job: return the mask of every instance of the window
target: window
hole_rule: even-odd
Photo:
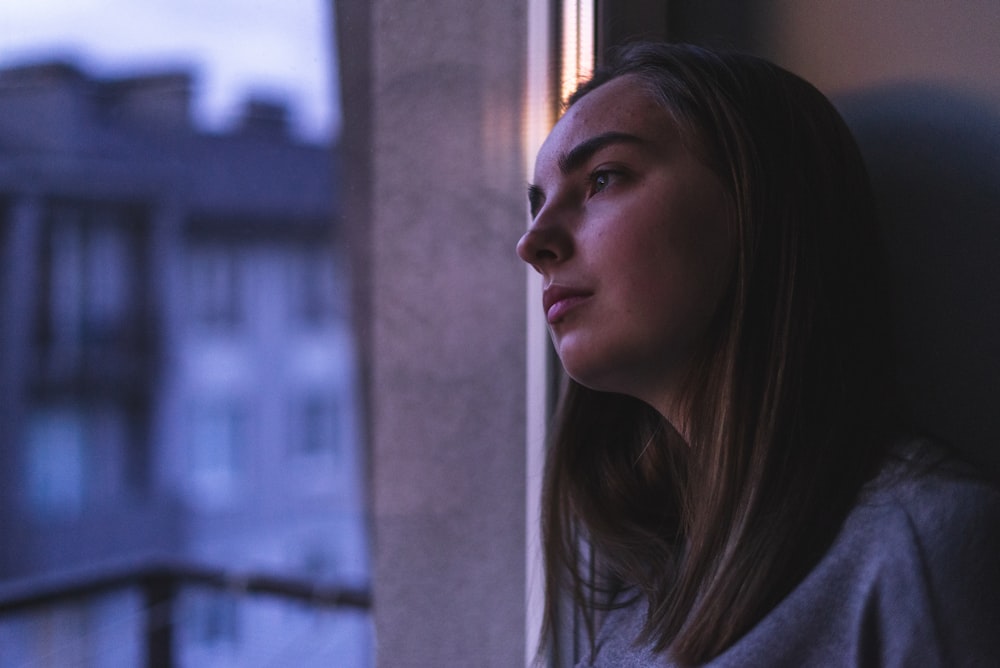
[[[308,456],[323,455],[335,456],[339,453],[340,443],[340,408],[335,396],[326,394],[311,394],[297,404],[296,419],[292,429],[298,432],[297,446],[296,450],[297,454]]]
[[[144,255],[142,221],[128,207],[90,204],[82,202],[57,202],[50,205],[43,244],[39,277],[38,328],[40,342],[51,357],[48,364],[78,363],[78,357],[100,348],[134,349],[140,345],[136,323],[140,315],[140,303],[146,295],[147,273],[141,268]]]
[[[333,323],[338,316],[342,317],[345,311],[340,303],[341,290],[337,283],[334,263],[333,250],[328,244],[320,244],[319,248],[310,248],[299,254],[292,266],[293,274],[291,302],[295,308],[298,321],[308,326],[319,326]]]
[[[237,598],[225,593],[195,590],[185,597],[183,606],[186,631],[197,644],[210,648],[223,644],[233,644],[240,638],[240,613]]]
[[[84,398],[70,395],[62,398],[40,398],[35,401],[27,418],[23,437],[25,497],[34,517],[43,520],[64,520],[92,518],[106,508],[142,498],[147,482],[143,470],[145,450],[128,407],[110,399]]]
[[[193,245],[188,263],[188,283],[191,299],[191,309],[195,322],[206,329],[228,331],[233,329],[239,325],[243,316],[240,291],[241,285],[237,248],[223,243]]]
[[[37,408],[28,419],[26,433],[26,493],[31,512],[40,519],[62,520],[75,518],[83,512],[88,486],[88,467],[91,450],[91,431],[87,415],[79,409],[69,406],[62,406]]]
[[[249,435],[246,426],[247,417],[242,405],[237,400],[212,397],[196,403],[190,407],[189,461],[192,490],[198,503],[209,508],[229,505],[234,501],[243,470],[245,451],[252,446],[246,439]]]

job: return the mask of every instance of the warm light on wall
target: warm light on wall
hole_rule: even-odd
[[[522,144],[526,182],[531,180],[535,155],[554,123],[561,105],[582,80],[588,79],[594,68],[594,0],[528,0],[528,66]],[[527,282],[526,447],[526,590],[525,665],[529,668],[547,664],[545,657],[536,656],[544,601],[544,583],[539,526],[542,482],[549,415],[551,381],[549,360],[550,350],[541,301],[541,281],[538,274],[526,267]],[[553,21],[558,21],[560,40],[556,42]],[[554,5],[559,7],[559,14],[552,12]],[[527,201],[525,197],[525,214],[527,218]]]
[[[580,82],[589,78],[593,72],[595,51],[594,46],[594,0],[565,0],[562,4],[562,25],[560,87],[560,101],[564,102],[576,88]]]
[[[526,504],[525,525],[526,561],[525,667],[530,668],[536,666],[544,600],[544,583],[540,528],[541,485],[544,462],[549,399],[548,352],[546,324],[543,316],[540,276],[526,266],[526,347],[525,426]],[[559,100],[554,100],[557,52],[553,39],[550,9],[552,0],[528,0],[528,46],[522,153],[524,164],[525,183],[530,183],[535,155],[554,123]],[[524,217],[528,221],[528,204],[524,197]]]

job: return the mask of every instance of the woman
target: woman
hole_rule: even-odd
[[[847,128],[827,100],[808,83],[761,59],[680,45],[636,45],[577,91],[539,153],[529,197],[533,223],[518,245],[519,256],[543,275],[543,301],[553,343],[568,376],[547,463],[542,515],[547,581],[545,637],[554,652],[556,608],[567,592],[582,614],[591,642],[584,665],[972,665],[1000,658],[998,604],[976,592],[1000,593],[997,572],[984,549],[1000,549],[998,495],[990,486],[964,477],[925,444],[901,442],[896,431],[885,278],[871,192],[861,157]]]

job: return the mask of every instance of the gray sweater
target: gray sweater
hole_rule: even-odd
[[[911,666],[920,668],[981,666],[1000,667],[1000,491],[957,464],[945,461],[925,470],[894,460],[868,488],[847,518],[835,542],[813,571],[747,634],[707,665],[715,667],[799,667]],[[654,655],[648,647],[633,643],[644,621],[645,603],[609,612],[598,634],[596,654],[577,665],[622,668],[673,665],[667,655]],[[913,443],[902,456],[906,461],[927,447]]]

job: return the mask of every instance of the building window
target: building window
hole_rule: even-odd
[[[190,471],[196,499],[201,505],[212,507],[226,505],[234,499],[243,465],[243,458],[246,450],[247,422],[246,412],[239,401],[208,400],[193,404],[190,410]]]
[[[127,317],[133,300],[131,292],[133,273],[134,250],[130,249],[124,232],[113,219],[103,215],[97,223],[89,226],[84,257],[84,274],[87,284],[84,293],[85,335],[102,339]]]
[[[131,336],[136,329],[146,276],[140,271],[143,241],[138,216],[123,207],[76,204],[55,204],[50,208],[43,247],[38,308],[38,327],[40,342],[50,350],[55,364],[72,363],[79,352],[90,347],[114,347],[127,350],[136,345]]]
[[[308,248],[297,254],[293,262],[291,303],[294,307],[296,320],[308,326],[320,326],[328,324],[342,314],[335,263],[332,250],[321,243],[318,248]]]
[[[292,430],[298,434],[296,454],[311,456],[323,455],[335,456],[339,453],[340,429],[340,406],[335,396],[323,394],[308,395],[299,402],[293,413],[296,422]]]
[[[83,512],[87,490],[87,474],[91,435],[86,413],[75,407],[37,407],[29,416],[26,424],[25,473],[27,502],[31,512],[37,518],[47,520],[76,518]]]
[[[206,649],[216,647],[223,644],[235,644],[240,638],[240,606],[237,596],[226,592],[219,592],[195,589],[185,592],[182,601],[183,613],[182,622],[185,634],[189,639]]]
[[[301,547],[299,561],[303,574],[315,580],[331,579],[337,576],[340,572],[338,560],[332,546],[328,544],[309,543]]]
[[[10,204],[2,198],[0,198],[0,258],[7,258],[7,246],[9,242],[8,238],[10,225]],[[5,289],[5,283],[0,280],[0,289]],[[4,277],[3,281],[7,280]]]
[[[231,245],[220,243],[204,244],[193,248],[190,254],[188,266],[188,283],[194,320],[201,326],[208,329],[231,330],[239,325],[243,317],[243,311],[240,296],[241,284],[237,249]]]

